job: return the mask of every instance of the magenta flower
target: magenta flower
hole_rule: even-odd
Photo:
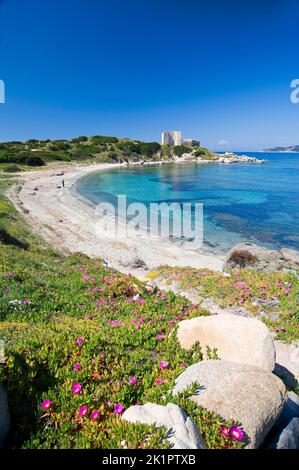
[[[75,363],[77,364],[74,364],[73,370],[77,370],[76,371],[81,369],[81,364],[79,363]]]
[[[46,400],[44,400],[41,404],[41,408],[42,410],[46,410],[50,408],[51,408],[52,404],[52,401],[48,399]]]
[[[88,406],[86,405],[82,406],[81,406],[78,412],[79,416],[81,417],[85,417],[87,415],[88,411]]]
[[[166,369],[169,365],[170,364],[166,361],[160,361],[159,364],[161,368]]]
[[[79,337],[76,342],[78,345],[82,345],[83,342],[83,338],[81,337]]]
[[[120,415],[124,410],[124,406],[120,404],[116,404],[114,407],[114,413],[118,415]]]
[[[134,386],[135,385],[137,381],[136,377],[132,376],[133,377],[130,377],[129,381],[132,386]]]
[[[163,340],[163,336],[161,334],[157,334],[156,337],[157,340],[162,341]]]
[[[235,426],[231,426],[230,430],[229,431],[229,435],[230,437],[239,441],[241,441],[243,439],[244,435],[242,431],[239,427]]]
[[[183,363],[181,364],[181,368],[186,368],[187,366],[187,364]]]
[[[164,381],[160,379],[158,379],[154,382],[158,385],[163,385],[164,383]]]
[[[98,410],[94,410],[90,415],[90,419],[94,421],[97,421],[99,418],[100,414]]]
[[[221,431],[221,435],[226,438],[229,436],[229,430],[227,426],[223,425],[222,425],[220,429]]]
[[[28,305],[29,303],[28,299],[26,297],[23,302],[24,305]]]
[[[73,394],[79,394],[81,392],[82,388],[82,386],[80,382],[77,382],[73,384],[72,391]]]

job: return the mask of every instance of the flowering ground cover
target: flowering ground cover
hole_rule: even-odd
[[[201,360],[201,352],[198,344],[190,351],[181,350],[174,333],[177,323],[183,319],[206,314],[203,310],[190,304],[183,298],[172,293],[148,292],[143,284],[134,278],[108,269],[98,260],[92,260],[80,254],[65,258],[57,256],[50,250],[34,246],[25,249],[3,244],[0,255],[1,270],[0,283],[0,336],[6,341],[6,364],[0,367],[0,381],[4,382],[8,392],[13,421],[9,446],[28,448],[168,448],[164,429],[157,429],[153,426],[135,425],[123,422],[120,416],[129,406],[149,402],[164,404],[171,402],[179,404],[196,422],[208,446],[212,448],[238,448],[244,444],[231,433],[223,434],[223,426],[230,429],[239,423],[227,422],[192,403],[186,394],[173,398],[169,393],[177,376],[188,366]]]
[[[294,273],[269,273],[253,271],[248,269],[234,270],[229,273],[218,273],[207,269],[201,270],[190,268],[171,267],[165,266],[150,274],[151,279],[160,278],[166,279],[169,284],[173,283],[185,291],[189,291],[198,295],[199,301],[208,298],[214,299],[221,307],[244,307],[266,323],[269,328],[277,333],[277,338],[286,341],[299,340],[299,285],[297,277]]]

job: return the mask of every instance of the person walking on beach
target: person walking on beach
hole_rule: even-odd
[[[62,185],[64,188],[65,185],[64,178],[62,181]]]

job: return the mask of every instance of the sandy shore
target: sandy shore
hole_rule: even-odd
[[[23,173],[20,177],[20,185],[10,190],[7,195],[35,231],[47,242],[64,253],[82,252],[91,257],[98,257],[103,259],[111,266],[125,273],[129,272],[141,278],[149,271],[163,264],[174,266],[190,266],[196,268],[208,268],[220,271],[223,265],[223,259],[216,255],[184,248],[168,241],[152,237],[146,240],[142,237],[107,238],[107,233],[99,227],[98,218],[93,207],[81,198],[73,189],[74,183],[80,178],[94,171],[100,171],[111,168],[125,166],[118,164],[94,164],[96,165],[59,166]],[[142,260],[146,266],[138,268],[134,265],[137,260]],[[64,178],[65,188],[61,186]],[[107,221],[109,228],[109,217]]]

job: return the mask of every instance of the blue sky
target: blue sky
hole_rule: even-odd
[[[70,138],[80,135],[105,134],[149,140],[159,140],[161,129],[181,129],[186,138],[199,138],[205,146],[215,149],[253,150],[275,145],[298,144],[299,104],[295,105],[290,102],[290,81],[299,77],[299,0],[108,0],[0,0],[0,79],[4,80],[6,88],[6,104],[0,104],[0,141],[34,138]],[[225,145],[218,145],[222,141],[230,142]]]

